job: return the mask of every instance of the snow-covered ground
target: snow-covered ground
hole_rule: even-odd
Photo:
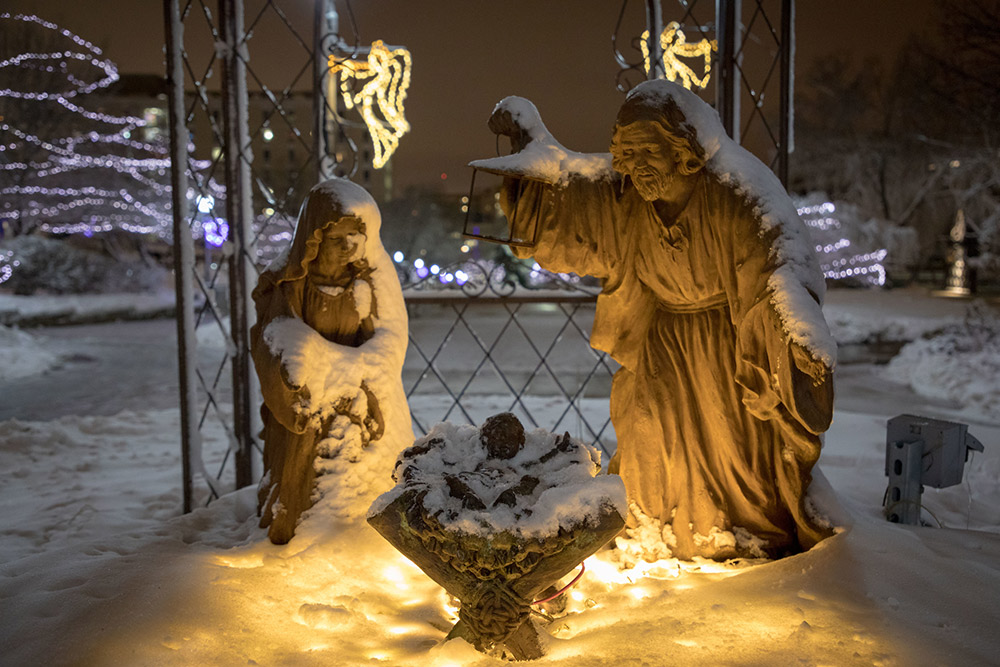
[[[174,308],[174,294],[168,290],[154,293],[126,293],[23,296],[0,292],[0,325],[10,325],[35,326],[47,324],[67,324],[97,321],[112,321],[116,319],[132,319],[162,316]]]
[[[254,490],[245,489],[181,517],[177,409],[143,408],[138,400],[121,413],[109,394],[107,409],[49,419],[0,421],[0,514],[0,664],[500,665],[459,640],[442,642],[456,614],[447,596],[364,524],[343,522],[317,506],[288,545],[273,546],[256,526]],[[717,564],[665,561],[641,569],[619,570],[609,549],[590,560],[565,609],[551,623],[538,619],[551,636],[543,663],[570,665],[996,665],[1000,579],[1000,420],[989,408],[1000,403],[1000,390],[988,377],[964,394],[961,381],[948,381],[946,393],[922,383],[974,373],[995,373],[997,331],[947,330],[937,346],[920,341],[905,349],[889,369],[871,364],[843,365],[837,372],[838,407],[812,490],[816,503],[841,530],[808,553],[774,562]],[[898,526],[881,518],[885,420],[905,410],[964,421],[987,448],[968,463],[963,485],[925,492],[926,519],[945,528]],[[918,292],[833,291],[826,311],[834,326],[853,332],[848,342],[876,337],[911,338],[963,322],[966,303],[928,299]],[[52,353],[65,365],[80,357],[106,359],[94,349],[95,336],[60,337],[55,329],[28,333],[8,330],[3,335],[38,372]],[[155,378],[121,378],[122,392],[152,385]],[[19,385],[0,377],[0,404]],[[144,336],[148,329],[106,324],[119,332]],[[209,425],[205,438],[224,443],[223,430]],[[917,383],[925,395],[917,395],[901,381]],[[150,366],[150,373],[165,374],[166,364]],[[144,339],[136,350],[154,349]]]

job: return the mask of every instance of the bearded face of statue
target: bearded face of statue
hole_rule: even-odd
[[[613,148],[615,169],[629,177],[642,198],[647,201],[654,201],[668,198],[677,175],[677,156],[674,148],[659,124],[651,121],[640,120],[619,128]]]

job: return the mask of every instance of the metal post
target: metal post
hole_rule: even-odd
[[[889,478],[889,484],[885,504],[888,521],[916,526],[920,524],[922,490],[921,479],[922,456],[925,443],[922,439],[892,442],[887,449],[886,472]]]
[[[333,107],[336,103],[335,99],[327,98],[327,80],[331,76],[328,63],[329,47],[336,42],[339,26],[339,19],[333,0],[315,0],[314,15],[313,63],[314,67],[314,148],[316,156],[317,182],[331,178],[335,175],[337,163],[334,150],[335,138],[330,136],[332,131],[331,120]]]
[[[716,107],[725,130],[734,141],[739,142],[740,124],[738,77],[736,64],[740,30],[739,18],[741,13],[739,0],[717,0],[716,8],[717,38],[719,47]]]
[[[663,52],[660,39],[663,31],[662,10],[659,0],[646,0],[646,24],[648,32],[647,40],[650,60],[650,67],[646,77],[650,80],[666,77],[663,62]]]
[[[164,0],[164,8],[167,52],[168,104],[170,131],[172,228],[174,249],[173,260],[175,284],[180,396],[180,413],[183,486],[183,512],[190,512],[192,508],[193,452],[201,449],[201,438],[196,415],[196,340],[194,314],[193,279],[195,268],[194,242],[188,224],[187,197],[188,133],[185,121],[184,103],[183,28],[178,0]]]
[[[249,344],[251,276],[255,275],[252,260],[252,211],[250,166],[252,159],[249,138],[248,97],[246,83],[246,65],[248,54],[245,38],[242,0],[219,0],[219,10],[225,53],[223,60],[224,157],[227,198],[226,211],[230,226],[232,247],[229,254],[229,274],[231,331],[234,347],[232,362],[236,487],[240,488],[253,483],[252,460],[253,437],[252,432],[253,417],[251,367]]]
[[[778,175],[781,182],[786,188],[788,184],[790,155],[793,150],[793,130],[794,40],[794,15],[795,7],[794,0],[782,0],[780,59],[780,83],[779,136]]]

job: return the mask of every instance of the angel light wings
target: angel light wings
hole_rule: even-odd
[[[702,88],[706,87],[710,77],[712,52],[717,50],[717,41],[705,39],[695,43],[687,43],[686,38],[678,23],[671,20],[660,35],[661,46],[663,51],[663,62],[665,75],[668,80],[673,81],[680,79],[680,83],[687,89],[691,89],[692,84]],[[650,71],[650,58],[648,42],[649,32],[645,31],[641,36],[640,43],[646,72]],[[700,78],[691,67],[679,59],[682,58],[703,58],[704,62],[703,74]]]
[[[384,166],[397,147],[401,136],[411,129],[405,117],[404,102],[410,81],[411,59],[409,51],[402,47],[389,48],[379,39],[372,44],[366,59],[339,59],[331,55],[328,62],[331,73],[339,82],[339,89],[348,110],[358,106],[371,136],[374,150],[373,166],[377,169]]]

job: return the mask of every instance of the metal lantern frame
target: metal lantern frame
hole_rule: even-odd
[[[530,240],[513,237],[513,231],[516,227],[516,218],[511,218],[508,222],[508,234],[506,238],[474,233],[470,228],[470,220],[477,173],[480,171],[510,178],[515,185],[515,194],[512,200],[512,211],[516,214],[517,206],[524,186],[523,181],[530,181],[544,183],[542,180],[529,177],[481,167],[471,167],[472,171],[468,199],[468,204],[466,208],[462,234],[463,238],[486,241],[492,243],[502,244],[513,247],[528,248],[534,248],[537,242],[538,230],[537,223],[533,228]]]

